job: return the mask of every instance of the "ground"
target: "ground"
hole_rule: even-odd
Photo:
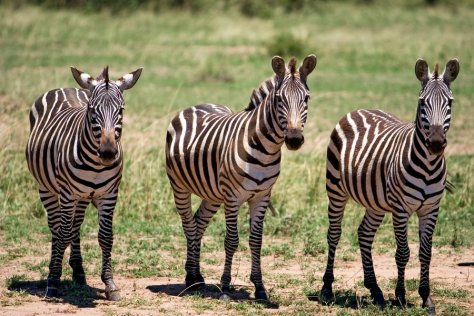
[[[46,258],[24,257],[19,260],[0,267],[0,279],[3,284],[14,275],[26,275],[25,280],[15,282],[9,289],[2,289],[0,297],[2,304],[1,315],[144,315],[170,314],[193,315],[240,314],[239,304],[253,304],[253,288],[248,279],[250,264],[246,251],[237,253],[234,259],[233,280],[234,289],[231,302],[218,301],[219,291],[217,285],[222,267],[204,263],[203,268],[208,285],[201,297],[194,293],[186,292],[183,283],[184,276],[175,278],[162,277],[140,278],[115,277],[116,284],[121,288],[122,299],[119,303],[105,300],[104,288],[99,275],[88,275],[88,288],[79,288],[70,282],[70,275],[63,278],[62,296],[57,299],[48,299],[44,297],[45,289],[45,280],[25,268],[25,262],[36,263]],[[344,310],[342,306],[349,307],[353,311],[367,299],[368,292],[361,285],[363,274],[361,264],[358,257],[351,261],[336,260],[336,280],[334,286],[337,296],[336,304],[331,307],[322,307],[315,297],[319,288],[324,265],[323,256],[315,257],[299,255],[288,261],[273,255],[263,257],[264,276],[270,295],[270,303],[256,307],[256,311],[261,314],[290,314],[297,311],[295,306],[304,305],[306,313],[317,314],[335,314]],[[447,249],[434,249],[430,273],[435,303],[446,302],[462,307],[470,313],[474,312],[474,249],[465,249],[459,253],[454,253]],[[389,254],[379,254],[374,257],[376,273],[386,298],[393,300],[394,295],[393,286],[388,285],[396,278],[397,272],[393,256]],[[419,267],[416,256],[416,245],[411,245],[411,259],[406,270],[407,288],[410,306],[420,305],[420,300],[413,285],[419,276]],[[314,279],[314,294],[304,294],[304,283],[297,280]],[[445,291],[459,291],[461,298],[449,298]],[[214,253],[213,257],[224,256],[224,253]],[[447,313],[441,309],[437,309],[442,315]]]

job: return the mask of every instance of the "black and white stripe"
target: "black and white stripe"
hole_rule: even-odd
[[[250,208],[250,234],[249,241],[252,258],[251,279],[256,288],[256,299],[268,299],[261,275],[260,255],[264,215],[270,200],[271,190],[280,172],[281,147],[284,141],[288,148],[294,150],[298,149],[303,143],[303,130],[307,114],[307,102],[310,94],[305,81],[316,65],[316,57],[312,55],[306,57],[301,67],[297,71],[295,58],[285,67],[284,60],[277,56],[272,59],[272,67],[275,72],[274,87],[264,82],[260,88],[265,98],[251,103],[245,111],[234,113],[227,107],[213,104],[204,104],[191,107],[178,114],[172,121],[168,129],[166,144],[166,160],[167,172],[174,194],[177,211],[181,217],[184,231],[187,241],[186,286],[204,282],[199,268],[201,239],[209,222],[222,203],[225,207],[226,228],[225,247],[226,256],[224,271],[221,278],[222,288],[226,298],[230,286],[232,258],[237,248],[239,239],[237,229],[238,208],[247,201]],[[199,196],[203,201],[194,216],[191,207],[191,193]]]
[[[371,291],[371,295],[377,304],[384,304],[383,294],[377,284],[372,261],[371,249],[374,236],[386,213],[391,211],[397,244],[396,259],[398,271],[398,279],[395,293],[401,304],[406,305],[404,283],[405,267],[409,258],[409,250],[407,240],[407,221],[412,213],[416,213],[419,218],[420,249],[419,254],[421,269],[419,292],[423,300],[423,306],[434,312],[434,305],[430,297],[429,276],[429,268],[431,257],[432,235],[435,227],[439,206],[446,184],[446,166],[443,153],[447,143],[446,134],[450,126],[452,98],[450,83],[455,80],[459,71],[459,62],[455,59],[449,61],[443,74],[438,75],[438,64],[431,75],[426,61],[419,59],[415,66],[416,75],[422,84],[415,121],[411,123],[405,123],[392,115],[380,110],[360,110],[349,113],[341,119],[332,132],[327,152],[327,177],[326,185],[329,202],[328,210],[329,228],[327,237],[329,248],[327,266],[323,279],[324,285],[321,291],[321,300],[326,301],[333,300],[332,285],[334,280],[333,267],[336,248],[341,234],[341,223],[346,203],[350,197],[366,208],[366,212],[358,231],[359,242],[364,270],[364,285]]]
[[[119,291],[113,281],[111,263],[111,250],[113,242],[112,224],[113,212],[116,203],[122,171],[122,151],[120,141],[122,130],[122,119],[124,106],[123,91],[134,86],[141,73],[141,68],[115,81],[109,81],[107,66],[96,80],[89,75],[71,67],[74,78],[83,89],[65,88],[50,90],[37,99],[30,112],[30,134],[26,149],[26,157],[29,169],[39,185],[39,194],[48,216],[48,225],[52,234],[52,248],[48,279],[47,296],[57,296],[62,270],[62,262],[65,249],[71,244],[71,252],[69,263],[73,270],[73,280],[79,283],[86,283],[80,247],[80,227],[83,221],[86,207],[92,202],[99,210],[99,227],[98,240],[103,253],[102,279],[106,286],[106,296],[112,300],[120,299]]]

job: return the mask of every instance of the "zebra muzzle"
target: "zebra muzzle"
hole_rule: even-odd
[[[438,125],[434,126],[430,126],[430,132],[429,136],[426,141],[426,144],[428,149],[430,153],[434,155],[438,155],[442,153],[447,145],[447,142],[444,131],[442,126],[436,126]]]
[[[102,164],[107,166],[113,164],[117,160],[118,156],[118,149],[113,130],[108,132],[103,130],[99,148],[97,153],[99,157]]]
[[[288,129],[286,134],[285,137],[285,143],[288,149],[291,150],[296,150],[300,148],[304,142],[304,137],[302,131],[299,129],[295,129],[292,128]]]

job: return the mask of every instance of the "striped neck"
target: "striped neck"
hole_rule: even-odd
[[[442,153],[438,155],[431,154],[427,147],[425,135],[423,129],[421,125],[421,116],[420,118],[421,113],[418,107],[417,114],[415,121],[415,128],[413,138],[413,142],[412,149],[410,153],[412,159],[421,159],[424,165],[434,165],[438,164],[440,159],[444,160],[444,154]]]
[[[260,105],[250,111],[251,113],[249,119],[250,119],[247,137],[249,143],[254,148],[267,155],[272,155],[268,158],[273,161],[275,160],[274,155],[281,152],[281,148],[284,142],[284,133],[282,127],[279,122],[277,116],[277,112],[274,100],[275,98],[275,94],[274,90],[270,93],[269,93]]]
[[[101,165],[99,155],[98,157],[99,143],[93,134],[91,120],[90,122],[89,112],[90,111],[86,110],[81,123],[82,129],[80,133],[79,142],[76,150],[81,161],[86,161],[88,164]],[[76,162],[77,160],[76,156],[75,154]],[[89,105],[87,105],[88,110]]]

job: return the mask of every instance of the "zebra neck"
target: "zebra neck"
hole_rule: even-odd
[[[418,161],[418,163],[428,167],[428,169],[432,170],[444,164],[444,154],[434,155],[430,153],[425,142],[425,138],[417,120],[415,127],[413,138],[412,149],[410,153],[411,161]]]
[[[76,163],[83,164],[85,163],[90,164],[100,164],[98,153],[99,147],[99,143],[94,136],[92,130],[92,124],[88,121],[87,112],[84,116],[82,124],[82,130],[78,139],[77,138],[78,143],[75,147],[76,152],[74,156]]]
[[[250,118],[248,133],[248,141],[256,145],[253,147],[258,147],[261,152],[268,154],[274,154],[280,151],[284,140],[284,135],[283,130],[278,120],[277,113],[270,93],[260,106],[253,110],[253,112]]]

